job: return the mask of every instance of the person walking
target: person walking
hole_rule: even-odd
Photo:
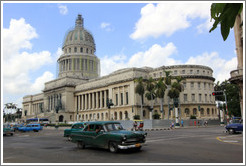
[[[181,120],[181,126],[184,127],[184,122],[185,121]]]

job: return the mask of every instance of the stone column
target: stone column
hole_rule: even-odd
[[[92,96],[92,109],[96,108],[95,107],[95,96],[93,91]]]
[[[87,94],[85,94],[85,110],[89,109],[88,108],[87,101]]]
[[[80,108],[81,102],[81,98],[79,94],[78,96],[78,110],[80,111],[81,110]]]
[[[85,94],[82,95],[83,106],[83,110],[85,110]]]
[[[88,96],[88,101],[89,99],[88,105],[88,109],[91,109],[91,93],[89,93]]]
[[[107,106],[106,102],[107,100],[107,95],[106,97],[107,91],[106,89],[104,92],[104,108],[108,107]]]
[[[102,102],[103,104],[102,97],[102,91],[100,91],[100,108],[102,108]]]
[[[98,106],[98,92],[96,92],[96,101],[95,99],[96,103],[96,109],[100,108]]]

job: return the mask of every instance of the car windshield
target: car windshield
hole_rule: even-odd
[[[112,124],[107,124],[105,125],[108,131],[122,130],[123,130],[123,128],[121,124],[117,123],[110,123]]]

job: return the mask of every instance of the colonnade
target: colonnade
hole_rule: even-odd
[[[74,108],[79,111],[84,110],[97,109],[106,108],[107,106],[106,101],[109,96],[109,91],[107,90],[101,90],[101,91],[86,93],[77,95],[76,98],[75,103],[76,107]]]
[[[48,97],[48,110],[55,110],[55,107],[58,106],[59,102],[61,102],[62,98],[62,95],[60,94],[54,94],[49,96]]]

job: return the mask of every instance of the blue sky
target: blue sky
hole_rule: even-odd
[[[74,27],[77,15],[81,13],[84,20],[84,27],[93,34],[96,44],[96,54],[101,61],[101,76],[106,75],[116,70],[127,67],[141,67],[146,66],[153,67],[157,67],[165,65],[186,64],[192,64],[205,65],[211,67],[214,71],[214,78],[218,81],[222,81],[230,77],[230,71],[236,69],[237,63],[235,48],[234,32],[232,29],[228,38],[225,42],[220,35],[220,27],[211,33],[208,32],[212,25],[210,21],[210,8],[211,2],[183,2],[129,3],[53,3],[33,3],[2,3],[2,19],[3,23],[1,28],[2,36],[2,59],[3,103],[13,102],[18,104],[18,107],[22,107],[21,103],[23,96],[42,92],[45,82],[56,78],[56,60],[61,54],[62,44],[66,33]]]

